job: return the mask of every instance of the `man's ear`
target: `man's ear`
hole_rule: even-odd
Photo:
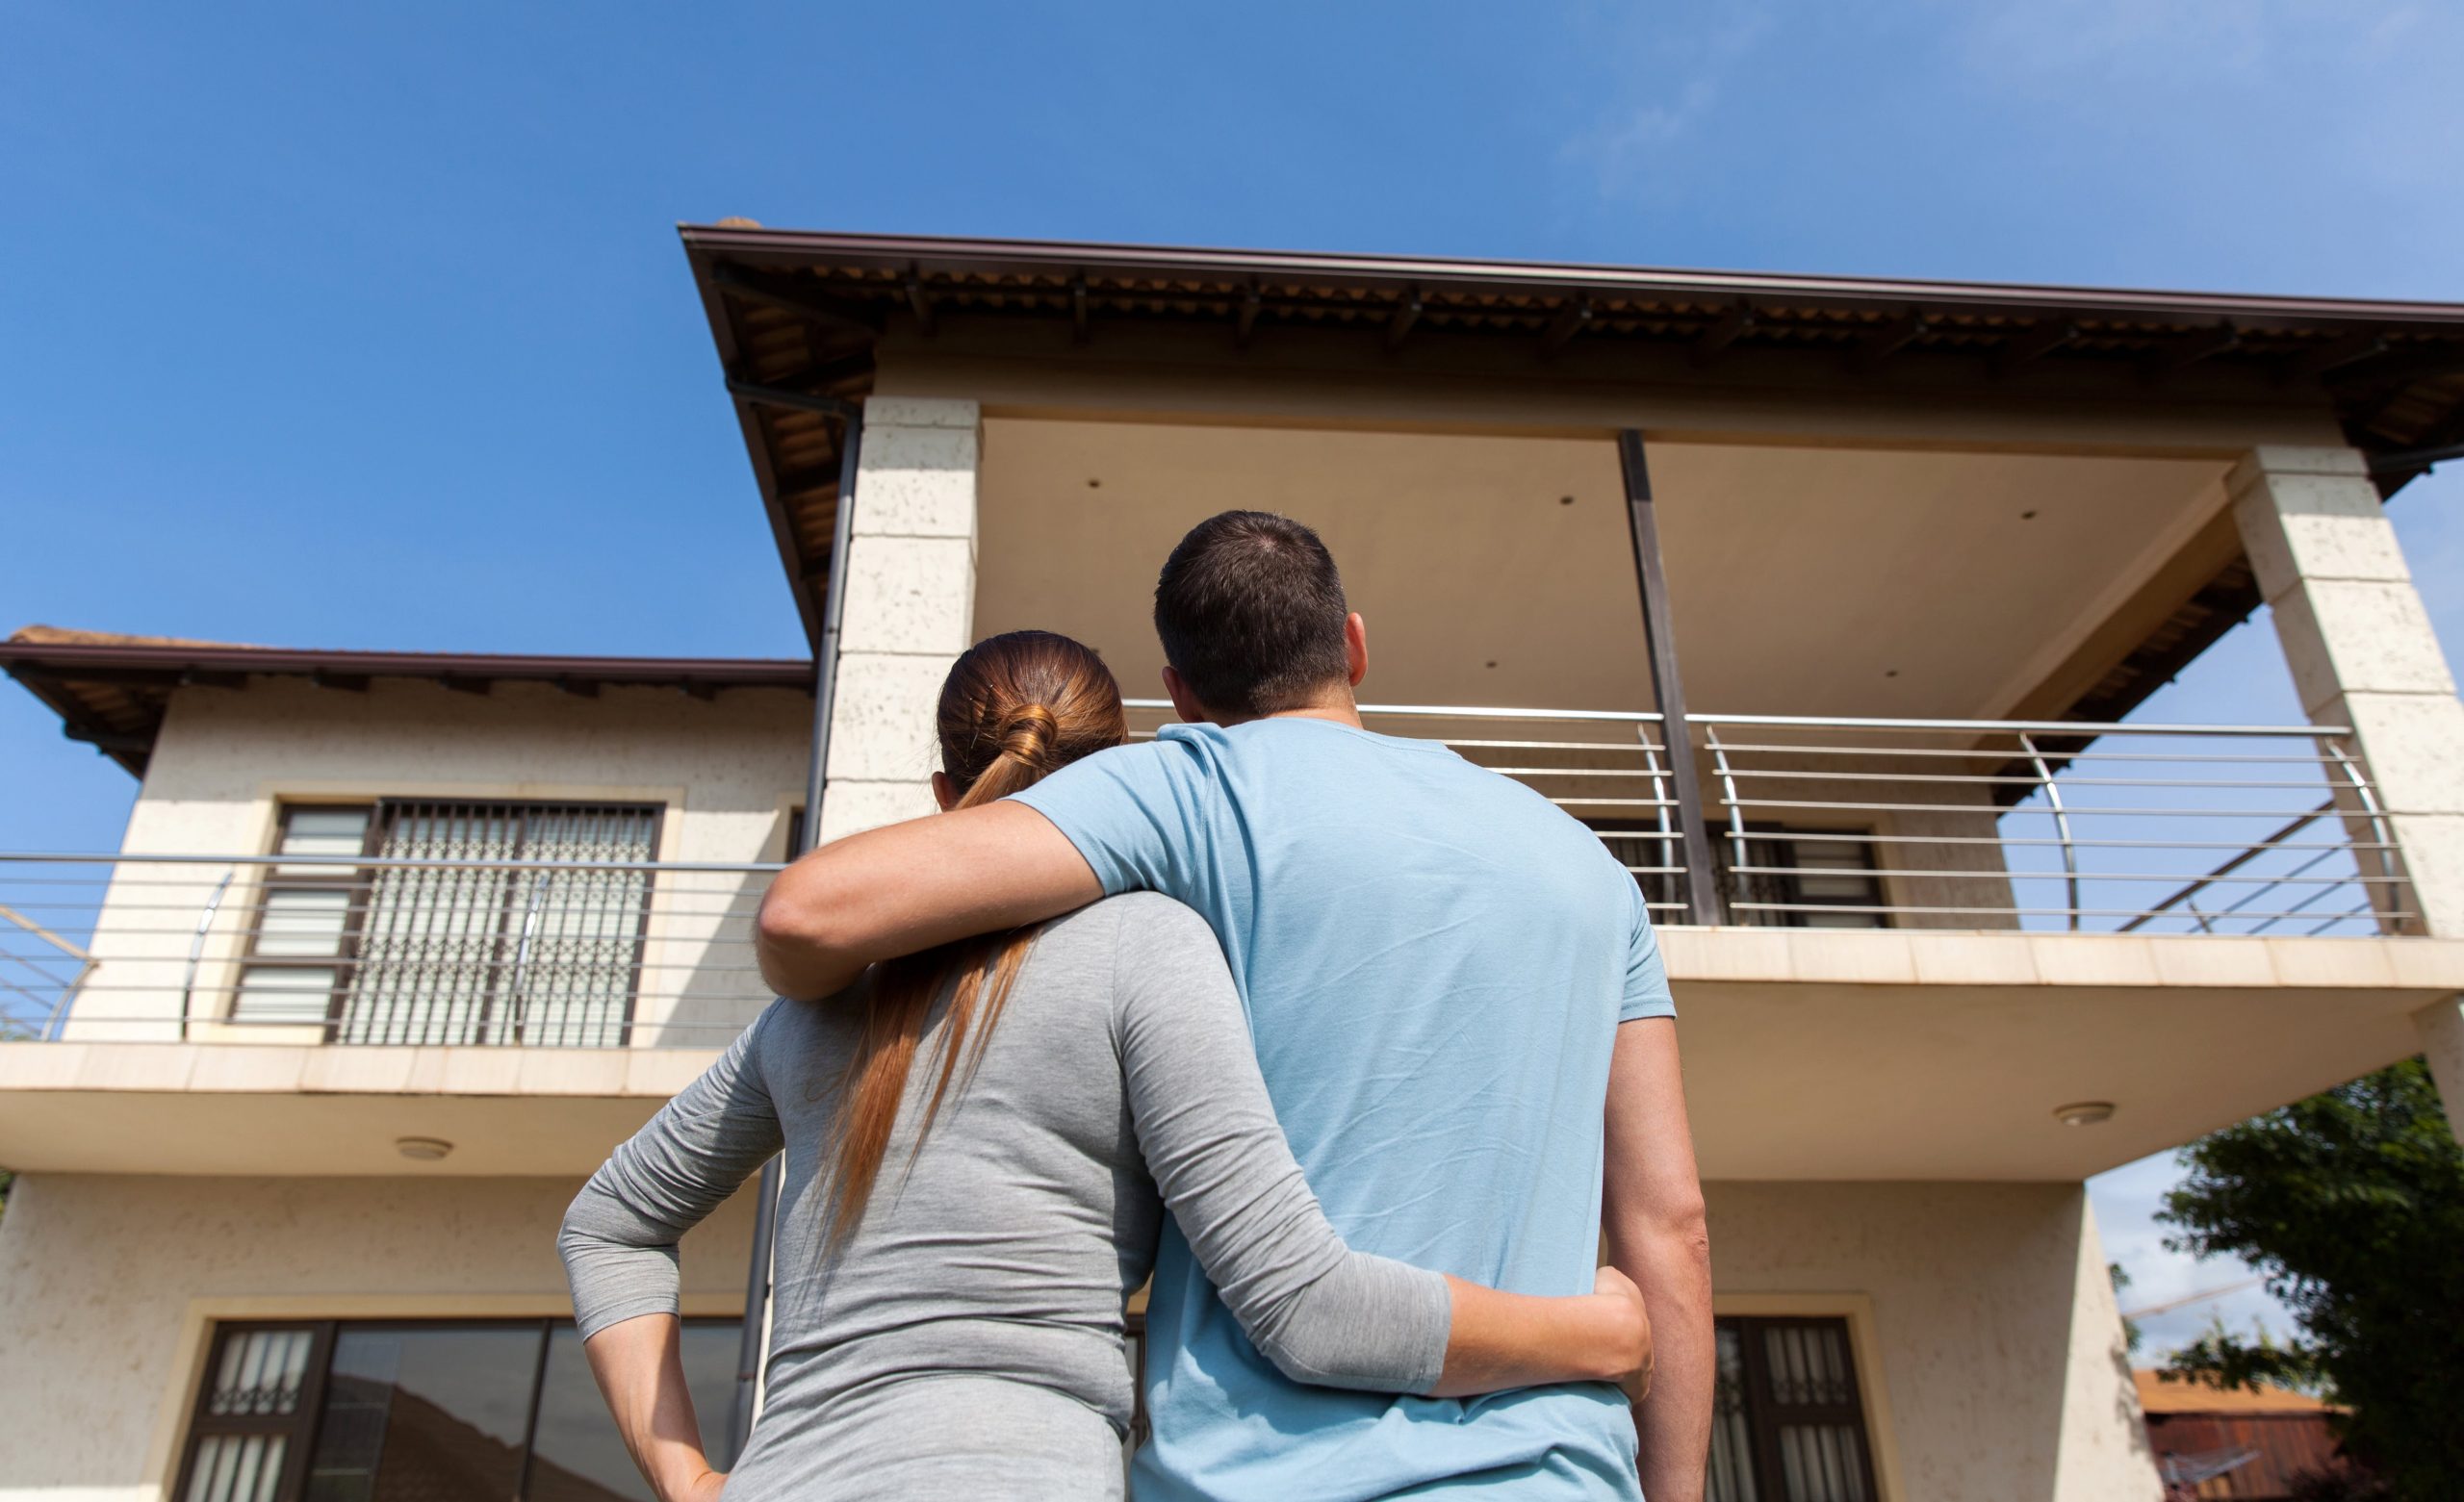
[[[952,811],[962,795],[945,772],[937,770],[931,776],[932,792],[938,807],[944,813]]]
[[[1174,668],[1168,664],[1163,669],[1163,682],[1180,721],[1190,724],[1205,724],[1211,722],[1211,717]]]
[[[1354,612],[1348,617],[1345,629],[1348,663],[1348,682],[1355,689],[1363,681],[1368,670],[1368,654],[1365,621],[1359,613]]]

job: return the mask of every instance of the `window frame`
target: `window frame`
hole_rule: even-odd
[[[1742,1368],[1739,1395],[1755,1473],[1751,1480],[1758,1502],[1789,1502],[1779,1435],[1783,1425],[1848,1425],[1857,1433],[1860,1480],[1868,1502],[1882,1502],[1873,1405],[1867,1395],[1857,1321],[1847,1314],[1784,1313],[1715,1313],[1714,1326],[1737,1333]],[[1783,1404],[1775,1398],[1765,1332],[1785,1328],[1833,1330],[1840,1340],[1847,1398],[1839,1404]]]
[[[185,1502],[196,1483],[195,1466],[205,1440],[224,1435],[279,1435],[286,1438],[286,1453],[271,1502],[301,1502],[324,1415],[333,1354],[342,1332],[437,1329],[533,1330],[539,1335],[538,1353],[532,1368],[520,1464],[513,1502],[526,1497],[533,1473],[549,1360],[557,1331],[574,1323],[567,1315],[297,1318],[215,1319],[210,1326],[202,1362],[165,1502]],[[208,1412],[220,1364],[229,1343],[255,1333],[309,1331],[312,1342],[296,1406],[289,1415],[216,1415]],[[742,1315],[680,1315],[684,1327],[729,1326],[741,1331]],[[701,1414],[707,1440],[711,1423],[724,1421],[723,1415]]]
[[[326,994],[323,1021],[299,1019],[297,1026],[324,1028],[326,1041],[332,1041],[344,1000],[351,989],[373,882],[370,867],[334,865],[286,873],[279,862],[295,814],[302,812],[364,812],[359,856],[370,857],[378,846],[382,800],[305,799],[279,802],[270,854],[278,858],[266,867],[253,896],[252,916],[236,971],[225,1021],[244,1022],[239,1009],[251,973],[260,970],[331,970],[335,981]],[[333,956],[270,955],[260,950],[275,894],[286,891],[337,889],[346,891],[342,932]]]
[[[1872,919],[1871,929],[1893,929],[1894,913],[1872,910],[1890,907],[1890,894],[1875,859],[1875,829],[1862,827],[1815,827],[1750,821],[1744,830],[1750,857],[1756,845],[1783,847],[1784,859],[1752,859],[1751,864],[1788,868],[1784,875],[1738,877],[1732,865],[1735,836],[1726,828],[1713,832],[1713,856],[1720,900],[1732,923],[1752,927],[1815,929],[1803,906],[1836,907]],[[1859,867],[1839,874],[1860,876],[1871,884],[1871,902],[1828,899],[1807,894],[1795,846],[1801,841],[1828,841],[1852,846],[1859,858]],[[1743,881],[1765,880],[1780,883],[1779,902],[1802,905],[1777,911],[1761,909],[1740,918],[1732,907]]]
[[[376,866],[334,866],[285,874],[278,859],[299,811],[365,813],[359,856],[372,860],[383,851],[396,823],[408,810],[428,806],[501,812],[515,819],[512,861],[522,861],[537,815],[595,810],[648,814],[647,860],[656,863],[672,805],[660,800],[463,798],[448,795],[320,796],[278,800],[270,856],[250,904],[251,919],[235,969],[224,1021],[240,1021],[240,1000],[252,971],[330,969],[334,975],[321,1022],[302,1016],[296,1026],[321,1028],[325,1044],[339,1043],[364,955],[364,943],[379,882]],[[348,890],[342,932],[335,955],[268,955],[260,948],[275,893],[291,890]],[[490,938],[493,946],[472,1042],[473,1046],[523,1046],[522,1024],[515,1021],[511,1039],[498,1039],[500,988],[509,980],[508,968],[522,938],[521,882],[509,881]],[[633,927],[626,984],[611,1048],[631,1046],[655,905],[657,874],[647,872]]]

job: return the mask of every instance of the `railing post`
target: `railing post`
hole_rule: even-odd
[[[1724,921],[1717,893],[1715,870],[1675,646],[1673,624],[1641,431],[1630,428],[1618,432],[1618,447],[1641,601],[1651,674],[1678,806],[1677,817],[1683,843],[1687,923],[1714,927]]]
[[[200,912],[190,948],[183,985],[177,1036],[183,1041],[187,1039],[193,990],[209,930],[224,896],[236,874],[236,866],[226,872],[212,891]]]
[[[2036,771],[2055,825],[2066,876],[2067,929],[2075,932],[2081,926],[2081,891],[2072,828],[2053,774],[2030,734],[2022,730],[2016,738]]]

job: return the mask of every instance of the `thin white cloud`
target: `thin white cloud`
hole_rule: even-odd
[[[1652,15],[1653,27],[1630,24],[1618,28],[1606,46],[1629,59],[1617,70],[1637,82],[1635,95],[1620,101],[1567,142],[1561,155],[1591,169],[1603,195],[1612,197],[1647,196],[1665,182],[1684,142],[1701,129],[1722,101],[1726,78],[1771,32],[1771,15],[1760,8],[1738,6],[1723,12],[1717,23],[1698,33],[1668,24],[1665,15]]]

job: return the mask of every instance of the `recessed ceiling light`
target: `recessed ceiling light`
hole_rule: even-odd
[[[2076,1127],[2101,1124],[2111,1119],[2117,1107],[2111,1101],[2087,1101],[2071,1103],[2056,1107],[2053,1113],[2064,1125]]]
[[[423,1136],[405,1136],[396,1139],[395,1146],[401,1157],[418,1161],[437,1161],[445,1158],[453,1151],[454,1144],[448,1140]]]
[[[1571,495],[1561,496],[1559,502],[1562,506],[1569,506],[1575,503],[1576,497]]]
[[[2033,508],[2020,513],[2020,521],[2032,521],[2038,517],[2039,512]]]

